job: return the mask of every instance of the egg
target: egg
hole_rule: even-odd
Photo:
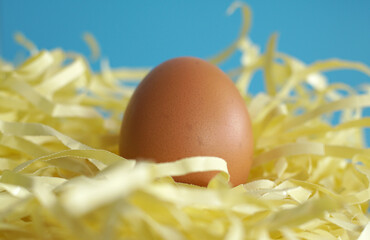
[[[246,182],[252,162],[253,140],[251,123],[245,102],[232,81],[225,73],[216,66],[204,60],[193,57],[179,57],[164,62],[153,69],[148,74],[137,87],[124,113],[120,132],[119,151],[121,156],[128,159],[151,160],[159,163],[175,161],[183,158],[195,156],[214,156],[222,158],[227,162],[231,185],[235,186]],[[173,177],[175,181],[202,186],[206,186],[217,173],[216,171],[190,173],[186,175]]]

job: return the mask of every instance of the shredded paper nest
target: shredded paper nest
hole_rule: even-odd
[[[239,38],[225,50],[208,61],[219,64],[237,51],[241,52],[241,66],[228,72],[243,96],[252,119],[255,145],[252,170],[245,184],[232,188],[227,184],[228,174],[226,162],[219,158],[202,156],[161,164],[124,159],[118,155],[118,135],[123,112],[134,90],[133,86],[145,76],[149,68],[132,68],[110,69],[107,60],[101,60],[101,71],[97,73],[90,70],[88,62],[82,55],[57,49],[40,51],[20,34],[15,39],[31,51],[31,57],[18,66],[1,60],[0,66],[0,239],[84,239],[88,240],[129,239],[318,239],[370,239],[368,207],[370,196],[370,150],[365,147],[363,128],[370,126],[370,118],[362,116],[363,108],[370,106],[370,85],[363,85],[360,90],[344,84],[330,84],[321,72],[339,69],[354,69],[370,76],[370,68],[363,64],[333,59],[307,65],[289,55],[276,51],[276,35],[271,37],[264,53],[247,38],[250,21],[250,9],[238,2],[231,5],[229,13],[239,8],[243,14],[243,24]],[[205,188],[174,182],[170,176],[182,175],[190,172],[216,170],[221,172]],[[248,91],[254,72],[263,70],[266,92],[252,96]],[[85,39],[92,49],[92,58],[99,58],[99,49],[93,37],[87,34]],[[337,116],[340,121],[334,126],[332,119]]]

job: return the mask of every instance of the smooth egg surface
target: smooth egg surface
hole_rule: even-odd
[[[159,162],[168,162],[178,160],[182,158],[196,156],[214,156],[222,158],[227,162],[231,184],[235,186],[246,182],[252,162],[253,144],[252,128],[245,102],[229,77],[216,66],[198,58],[190,57],[180,57],[166,61],[155,68],[144,78],[135,91],[128,105],[123,117],[120,135],[119,150],[122,157],[130,159],[144,159]],[[218,171],[198,172],[174,177],[175,181],[203,186],[207,186],[210,180],[216,175]]]

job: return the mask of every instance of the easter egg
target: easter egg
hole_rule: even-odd
[[[213,156],[223,158],[227,163],[231,184],[235,186],[246,182],[252,164],[253,140],[251,123],[245,102],[232,81],[223,71],[216,66],[204,60],[193,57],[179,57],[164,62],[149,72],[136,89],[124,113],[121,127],[119,145],[119,152],[124,158],[142,160],[151,160],[159,163],[175,161],[183,158],[197,156]],[[207,186],[210,180],[216,175],[217,171],[191,173],[181,176],[173,176],[175,181],[203,186]]]

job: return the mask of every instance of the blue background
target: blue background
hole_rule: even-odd
[[[51,1],[47,0],[0,0],[0,56],[10,61],[14,61],[21,55],[27,55],[26,51],[14,42],[13,35],[16,31],[21,31],[40,48],[52,49],[58,47],[68,50],[77,51],[87,55],[91,53],[82,38],[82,33],[89,32],[93,34],[100,44],[103,57],[109,58],[112,67],[125,66],[154,66],[167,59],[178,56],[189,55],[205,58],[212,56],[231,43],[238,35],[241,22],[241,13],[239,9],[229,17],[225,12],[233,1],[209,0],[184,0],[168,1],[162,0],[120,1],[116,0],[106,1],[92,0],[88,1],[78,0]],[[349,1],[345,0],[312,1],[290,0],[268,1],[244,0],[252,9],[253,15],[250,36],[253,42],[261,46],[263,51],[270,35],[275,32],[279,33],[278,50],[294,56],[307,63],[335,57],[347,60],[360,61],[370,66],[370,0]],[[333,83],[339,81],[353,85],[368,82],[370,78],[361,73],[352,71],[339,71],[326,74]],[[238,65],[239,58],[237,54],[221,66],[225,71]],[[263,84],[256,79],[252,84],[252,92],[263,91]],[[98,70],[99,64],[93,62],[93,69]]]

